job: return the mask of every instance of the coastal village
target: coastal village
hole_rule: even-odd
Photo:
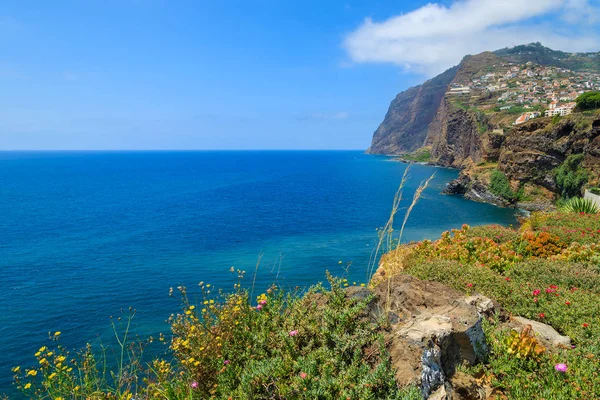
[[[512,112],[517,111],[518,115],[512,125],[518,125],[541,116],[552,117],[557,115],[562,116],[571,114],[576,105],[575,101],[578,96],[588,91],[600,90],[600,74],[585,72],[576,72],[562,68],[538,65],[531,62],[524,64],[508,63],[495,65],[485,74],[473,77],[469,81],[452,83],[446,96],[469,98],[471,103],[477,101],[479,109],[491,109],[502,112]]]

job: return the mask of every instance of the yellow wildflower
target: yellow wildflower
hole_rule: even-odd
[[[29,389],[31,387],[31,383],[28,383],[24,385],[24,389]]]
[[[32,376],[36,376],[37,374],[37,370],[29,370],[28,372],[27,370],[27,375]]]
[[[17,373],[18,372],[19,372],[21,367],[19,366],[17,366],[13,368],[12,371],[13,372]]]
[[[54,373],[52,373],[48,376],[48,380],[49,378],[50,380],[54,378],[56,375],[56,373],[52,372]]]
[[[61,335],[61,333],[62,332],[58,331],[54,333],[54,337],[57,337]]]

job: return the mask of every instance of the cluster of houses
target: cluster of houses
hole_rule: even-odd
[[[550,66],[542,66],[529,62],[524,65],[509,63],[494,66],[491,71],[484,75],[472,78],[470,82],[452,83],[446,95],[453,96],[480,96],[484,94],[495,96],[501,111],[516,106],[527,108],[547,108],[544,113],[545,116],[561,115],[562,116],[571,114],[575,106],[574,100],[585,91],[600,90],[600,75],[586,72],[575,72],[567,69]],[[540,111],[524,112],[513,124],[520,124],[541,115]]]

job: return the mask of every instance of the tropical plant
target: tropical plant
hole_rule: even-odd
[[[591,200],[586,198],[575,197],[568,200],[561,208],[562,211],[567,212],[571,212],[589,214],[600,214],[600,207]]]

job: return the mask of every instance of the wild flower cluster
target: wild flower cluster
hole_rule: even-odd
[[[71,355],[57,342],[52,348],[44,346],[36,354],[38,365],[34,367],[14,367],[15,382],[28,398],[58,400],[75,398],[88,399],[292,399],[387,398],[418,399],[421,393],[414,388],[398,389],[383,338],[382,325],[371,321],[364,313],[370,298],[353,299],[346,293],[347,280],[328,277],[330,289],[318,284],[305,294],[287,293],[274,285],[258,296],[236,284],[232,292],[217,291],[209,284],[200,284],[201,300],[193,303],[185,287],[179,288],[183,298],[183,312],[171,317],[172,338],[170,342],[171,359],[157,358],[146,362],[123,341],[124,363],[117,361],[114,369],[90,345],[82,353]],[[159,340],[167,341],[162,335]],[[58,332],[52,339],[58,339]]]
[[[440,281],[466,293],[477,292],[495,299],[507,312],[545,323],[572,339],[572,347],[543,351],[539,344],[525,335],[519,335],[503,329],[498,321],[486,324],[486,333],[493,352],[488,362],[472,373],[483,374],[500,396],[512,399],[585,399],[600,398],[600,283],[600,243],[589,234],[580,234],[600,227],[600,218],[595,215],[554,213],[550,214],[535,214],[517,231],[502,233],[506,228],[490,227],[464,228],[443,235],[439,241],[412,245],[412,252],[404,253],[404,272],[422,279]]]

